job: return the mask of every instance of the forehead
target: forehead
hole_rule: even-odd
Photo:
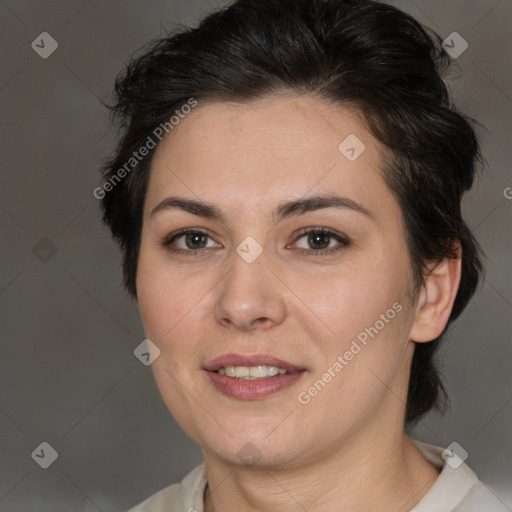
[[[367,129],[359,113],[354,109],[326,102],[310,96],[290,96],[286,97],[268,97],[246,103],[213,102],[200,104],[176,126],[160,143],[153,158],[146,210],[170,193],[205,199],[214,199],[217,203],[229,199],[233,207],[259,203],[263,209],[266,204],[304,196],[310,191],[316,193],[341,193],[361,202],[382,201],[390,194],[381,176],[384,149]]]
[[[349,135],[356,135],[373,152],[378,148],[378,144],[365,127],[360,113],[354,108],[325,102],[312,96],[270,96],[244,103],[222,102],[213,102],[201,103],[174,128],[158,147],[157,153],[165,152],[170,145],[189,158],[199,158],[203,155],[194,149],[207,147],[210,155],[216,157],[216,161],[228,162],[238,157],[249,164],[252,158],[261,159],[265,153],[285,160],[300,157],[313,158],[317,161],[325,155],[338,158],[339,154],[339,145]],[[321,152],[313,151],[322,148]]]

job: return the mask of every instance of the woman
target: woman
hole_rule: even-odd
[[[479,155],[478,141],[469,122],[453,108],[443,78],[450,64],[437,36],[431,38],[415,20],[393,7],[366,0],[240,0],[206,18],[199,27],[156,42],[142,56],[133,60],[116,84],[117,101],[113,108],[125,128],[116,153],[105,166],[103,184],[95,193],[102,201],[103,218],[123,250],[124,284],[139,305],[154,375],[165,403],[183,429],[201,446],[204,462],[179,483],[162,490],[131,511],[296,511],[501,511],[507,509],[464,463],[461,446],[437,447],[407,438],[403,428],[443,402],[444,391],[433,358],[448,325],[460,315],[476,288],[481,270],[478,246],[461,216],[461,195],[471,188]]]

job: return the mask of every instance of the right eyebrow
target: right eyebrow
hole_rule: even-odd
[[[202,217],[221,221],[225,222],[224,216],[218,208],[213,205],[200,201],[176,197],[167,197],[162,201],[151,211],[150,216],[154,216],[158,212],[169,209],[180,209],[186,212]]]

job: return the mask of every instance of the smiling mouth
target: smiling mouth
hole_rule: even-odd
[[[214,387],[224,395],[239,400],[261,400],[293,386],[307,371],[306,369],[269,355],[260,354],[251,356],[234,354],[226,354],[218,357],[203,367]]]
[[[254,354],[250,355],[244,354],[228,353],[217,357],[204,365],[203,369],[208,377],[211,384],[225,396],[241,400],[258,400],[267,398],[294,385],[309,370],[305,368],[268,354]]]

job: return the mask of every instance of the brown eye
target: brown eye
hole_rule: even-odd
[[[302,253],[314,255],[318,255],[332,253],[348,246],[350,242],[348,238],[328,230],[316,228],[309,228],[304,230],[297,240],[305,239],[306,246],[299,247],[299,252]]]
[[[184,239],[186,247],[190,249],[194,249],[205,248],[206,244],[207,235],[196,232],[186,234]]]
[[[179,253],[184,253],[188,252],[193,253],[211,247],[219,247],[216,244],[208,245],[208,239],[212,238],[205,232],[194,229],[184,229],[167,237],[162,243],[169,251]]]
[[[328,248],[330,241],[330,236],[324,233],[316,233],[312,234],[307,234],[307,241],[311,248],[316,249],[314,250],[320,249],[324,249]]]

